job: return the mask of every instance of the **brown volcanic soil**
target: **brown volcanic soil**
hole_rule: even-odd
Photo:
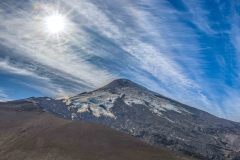
[[[55,117],[54,115],[41,111],[41,109],[36,109],[36,105],[29,102],[19,102],[15,103],[0,103],[0,159],[3,160],[183,160],[183,159],[169,151],[149,146],[130,136],[113,130],[103,126],[76,121],[71,121]],[[22,105],[26,108],[21,109]]]

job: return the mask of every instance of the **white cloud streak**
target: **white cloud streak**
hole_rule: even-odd
[[[57,96],[72,95],[72,93],[63,89],[60,85],[56,84],[48,77],[40,75],[36,72],[36,70],[31,69],[27,69],[23,66],[22,65],[12,64],[6,59],[7,60],[0,60],[0,71],[4,71],[8,73],[13,74],[20,76],[31,78],[32,78],[33,84],[30,84],[26,82],[18,82],[18,83],[29,87],[39,91],[43,94],[47,94],[53,96]],[[6,100],[9,99],[6,93],[3,92],[1,89],[0,96],[2,100]]]
[[[0,89],[0,102],[2,102],[10,100],[8,96],[4,91],[5,90]]]

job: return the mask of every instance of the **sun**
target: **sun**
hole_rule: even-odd
[[[46,17],[45,16],[44,23],[46,31],[47,32],[50,34],[60,34],[66,31],[67,21],[66,17],[65,16],[58,13],[57,13],[50,15]]]
[[[75,21],[74,20],[72,13],[66,9],[57,5],[59,7],[54,7],[53,5],[49,4],[45,4],[39,3],[41,4],[36,5],[34,14],[35,13],[36,13],[34,18],[35,22],[34,27],[36,31],[36,33],[40,33],[40,35],[46,42],[57,43],[58,43],[59,46],[68,42],[71,40],[73,40],[75,31],[77,30]]]

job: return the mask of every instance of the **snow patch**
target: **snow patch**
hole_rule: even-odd
[[[118,97],[119,99],[119,96],[117,95],[111,94],[108,92],[100,92],[96,93],[92,92],[91,93],[79,95],[70,99],[64,102],[69,106],[70,110],[71,108],[75,108],[77,109],[77,113],[82,113],[87,112],[92,113],[95,117],[99,117],[103,116],[112,118],[116,118],[115,116],[110,110],[115,102]]]
[[[150,110],[160,116],[162,116],[162,112],[171,111],[169,110],[174,111],[179,113],[188,112],[183,108],[179,106],[176,106],[172,104],[167,100],[156,96],[150,92],[144,91],[144,90],[141,92],[138,90],[133,89],[129,88],[122,88],[119,92],[126,95],[124,97],[124,102],[128,105],[132,106],[134,104],[138,104],[148,106]]]
[[[69,109],[73,108],[77,109],[77,113],[81,113],[88,112],[92,113],[95,117],[105,116],[107,117],[116,118],[116,117],[111,111],[111,109],[118,98],[121,98],[124,102],[126,104],[129,106],[133,106],[134,104],[139,105],[143,105],[147,107],[150,111],[164,118],[164,112],[171,111],[173,111],[182,114],[192,114],[184,108],[180,106],[176,105],[172,103],[168,100],[167,99],[156,96],[154,93],[147,90],[128,87],[124,87],[122,88],[116,89],[114,93],[110,91],[106,90],[99,90],[92,92],[81,94],[77,96],[67,99],[63,100],[69,107]]]

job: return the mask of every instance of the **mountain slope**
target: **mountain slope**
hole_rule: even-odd
[[[69,115],[65,118],[70,118],[74,120],[83,120],[103,124],[112,128],[122,131],[139,138],[150,144],[158,146],[163,146],[175,151],[181,151],[181,152],[195,157],[199,159],[219,160],[232,159],[239,159],[240,143],[240,124],[219,118],[205,112],[180,103],[153,92],[137,84],[125,79],[119,79],[95,91],[84,93],[78,95],[67,99],[63,99],[61,104],[62,108],[68,107],[68,113],[56,112],[59,116],[64,115]],[[55,100],[33,99],[31,100],[43,106],[50,108],[56,104]]]
[[[44,111],[45,109],[40,106],[36,103],[28,100],[18,101],[4,103],[0,103],[0,160],[51,160],[55,159],[60,160],[77,160],[81,159],[88,160],[120,160],[124,159],[129,160],[144,160],[148,159],[153,160],[182,160],[186,159],[176,155],[169,151],[149,146],[132,137],[100,125],[86,123],[78,121],[72,121],[60,118],[57,117]]]

